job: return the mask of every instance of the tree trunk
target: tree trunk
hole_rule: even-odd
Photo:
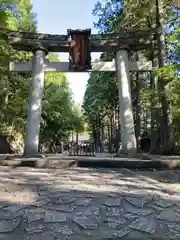
[[[111,116],[110,121],[110,127],[111,141],[111,154],[113,151],[113,145],[112,147],[114,140],[113,142],[114,138],[114,133],[113,135],[114,131],[113,130],[114,126],[113,121],[114,123],[113,118],[115,116]]]
[[[102,128],[101,116],[102,115],[98,114],[98,137],[99,135],[98,140],[99,152],[101,152],[101,141],[102,135],[101,126]]]
[[[136,118],[135,118],[136,120],[135,125],[136,123],[135,135],[136,133],[137,148],[138,153],[141,149],[140,141],[141,139],[141,125],[140,127],[141,122],[140,111],[141,110],[140,105],[140,85],[139,72],[137,72],[136,75]]]
[[[104,125],[105,124],[101,123],[101,152],[104,152]]]
[[[108,124],[108,152],[111,153],[112,152],[112,148],[111,137],[110,124]]]
[[[174,137],[172,125],[172,115],[170,103],[167,98],[165,91],[165,85],[164,78],[163,80],[161,76],[158,80],[158,86],[160,93],[160,101],[162,109],[162,113],[160,117],[161,119],[160,129],[161,135],[160,133],[161,141],[161,152],[164,153],[168,153],[172,151],[174,141]],[[159,67],[164,67],[165,65],[166,48],[165,41],[164,21],[163,16],[163,1],[161,0],[156,0],[156,18],[158,33],[157,37],[158,51],[158,55]]]
[[[96,116],[96,120],[95,133],[95,152],[99,152],[99,135],[98,122],[98,116]]]
[[[94,123],[92,126],[92,131],[93,143],[94,153],[96,150],[96,131],[95,127],[96,127]]]
[[[158,114],[157,109],[155,105],[158,103],[154,102],[154,91],[157,89],[156,86],[157,77],[151,71],[150,86],[153,93],[151,101],[151,136],[150,134],[151,140],[151,147],[150,152],[153,153],[158,153],[160,147],[159,143],[160,136],[158,124]],[[154,68],[155,66],[155,62],[152,58],[152,64]]]
[[[150,152],[154,154],[159,152],[160,146],[160,139],[159,122],[159,117],[157,105],[159,105],[159,103],[157,99],[158,85],[157,87],[158,77],[154,74],[153,70],[150,74],[150,88],[152,92],[151,99],[150,98],[151,110],[151,128],[150,139],[151,144],[150,148]],[[150,59],[152,63],[152,67],[155,68],[159,67],[158,66],[158,53],[157,44],[155,44],[155,40],[152,41],[152,46]],[[148,25],[150,29],[151,27],[151,21],[152,20],[148,19]]]
[[[78,156],[79,150],[79,143],[78,145],[79,137],[78,132],[76,132],[76,146],[77,150],[76,148],[77,154]]]
[[[74,132],[72,132],[72,142],[74,142]]]

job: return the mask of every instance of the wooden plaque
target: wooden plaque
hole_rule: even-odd
[[[91,59],[90,44],[89,37],[90,39],[91,29],[87,29],[85,30],[68,30],[68,34],[69,50],[69,69],[72,70],[77,71],[75,70],[82,71],[90,69],[91,69]]]

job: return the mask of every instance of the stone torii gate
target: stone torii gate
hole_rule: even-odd
[[[153,36],[152,32],[148,31],[132,32],[123,32],[119,34],[99,35],[90,35],[90,30],[86,30],[82,31],[78,30],[69,30],[68,33],[72,33],[71,37],[76,34],[80,36],[79,38],[73,38],[70,43],[69,35],[54,35],[38,33],[29,33],[10,31],[4,31],[4,34],[13,48],[19,51],[29,51],[33,52],[34,56],[30,62],[10,63],[10,71],[17,72],[32,72],[32,80],[31,89],[29,95],[29,101],[27,125],[27,130],[25,140],[24,157],[35,157],[38,152],[42,100],[44,84],[44,72],[85,72],[116,71],[117,80],[119,92],[119,101],[121,129],[122,149],[123,153],[131,154],[136,152],[136,143],[131,96],[131,86],[129,76],[129,71],[149,71],[152,69],[151,62],[133,62],[129,57],[129,50],[135,51],[145,49],[151,45]],[[115,51],[115,59],[110,62],[105,62],[99,61],[91,62],[90,56],[87,56],[87,52],[85,53],[86,59],[81,58],[81,62],[84,61],[85,68],[73,68],[72,57],[70,62],[50,62],[44,59],[48,52],[70,52],[70,48],[73,40],[76,44],[80,38],[80,40],[85,39],[84,35],[88,41],[89,52],[102,52]],[[79,47],[82,47],[83,41],[81,41]],[[81,53],[85,50],[80,49]]]

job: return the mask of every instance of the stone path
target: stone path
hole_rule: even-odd
[[[161,179],[157,179],[158,174],[154,175],[149,172],[145,173],[134,172],[124,169],[115,170],[109,169],[56,169],[57,170],[43,169],[17,168],[0,167],[0,240],[37,240],[41,239],[46,240],[71,240],[126,239],[140,240],[149,239],[157,240],[164,239],[180,239],[180,184],[172,181],[168,183]],[[164,173],[168,175],[168,171]]]

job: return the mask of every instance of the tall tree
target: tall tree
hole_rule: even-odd
[[[138,112],[141,107],[141,114],[144,115],[144,113],[149,111],[149,106],[153,114],[151,114],[153,129],[156,133],[153,136],[157,136],[157,140],[153,137],[152,140],[155,144],[156,153],[161,147],[161,151],[165,153],[166,150],[171,151],[173,141],[172,120],[169,109],[170,97],[169,90],[167,91],[170,85],[168,84],[172,79],[176,79],[175,73],[176,65],[169,68],[163,63],[167,62],[167,55],[164,54],[168,51],[169,64],[177,63],[176,59],[178,55],[179,49],[178,45],[175,39],[178,39],[178,25],[179,13],[178,2],[174,0],[156,0],[140,1],[137,8],[137,2],[133,0],[128,0],[124,2],[119,0],[102,1],[98,1],[92,13],[98,18],[94,25],[99,31],[101,33],[119,32],[123,28],[134,31],[145,29],[153,30],[157,29],[157,37],[153,43],[153,48],[150,48],[145,51],[138,52],[142,59],[153,61],[155,70],[151,78],[151,85],[150,82],[150,78],[145,75],[139,75],[139,83],[143,89],[141,89],[140,105],[138,105]],[[95,86],[92,85],[93,81],[89,81],[86,90],[84,100],[90,104],[86,108],[86,114],[89,115],[89,120],[91,115],[90,114],[89,109],[93,108],[94,113],[102,104],[102,100],[101,96],[104,94],[104,101],[108,101],[108,97],[111,93],[114,98],[114,103],[117,96],[112,93],[109,87],[109,95],[102,93],[95,95],[91,89],[91,88],[100,90],[101,77],[104,84],[105,79],[103,74],[97,74],[95,78],[99,79]],[[139,97],[137,95],[137,89],[132,87],[132,92],[134,104],[136,104]],[[173,30],[176,34],[167,31],[167,26]],[[115,56],[110,52],[107,56],[111,59]],[[92,103],[93,96],[96,100],[96,105]],[[94,78],[95,74],[91,74],[90,80]],[[156,99],[156,103],[152,103],[152,99]],[[160,135],[158,135],[158,130],[161,128]],[[142,79],[146,83],[142,85]],[[112,99],[108,103],[110,107]],[[150,114],[146,114],[148,118],[150,118]],[[171,44],[172,40],[174,41],[173,45]],[[165,108],[164,103],[167,103]],[[172,26],[172,22],[175,24]],[[140,118],[142,122],[142,116]],[[141,136],[142,134],[142,128],[141,130]],[[115,75],[114,78],[114,83],[115,81]],[[132,82],[133,87],[133,79]]]
[[[10,60],[15,61],[23,61],[31,59],[33,54],[25,52],[17,52],[11,48],[5,38],[1,34],[0,39],[0,134],[7,135],[24,135],[27,118],[28,96],[30,82],[32,76],[28,73],[10,73],[8,70],[8,65]],[[75,109],[70,88],[67,79],[63,73],[45,73],[45,83],[41,124],[40,138],[42,143],[49,143],[49,145],[57,143],[68,138],[69,135],[72,130],[80,129],[83,124],[83,119]],[[0,18],[2,19],[0,27],[7,29],[21,31],[32,32],[36,32],[37,26],[36,15],[32,9],[32,5],[30,0],[1,0]],[[49,61],[60,61],[56,54],[49,53],[47,57]]]

